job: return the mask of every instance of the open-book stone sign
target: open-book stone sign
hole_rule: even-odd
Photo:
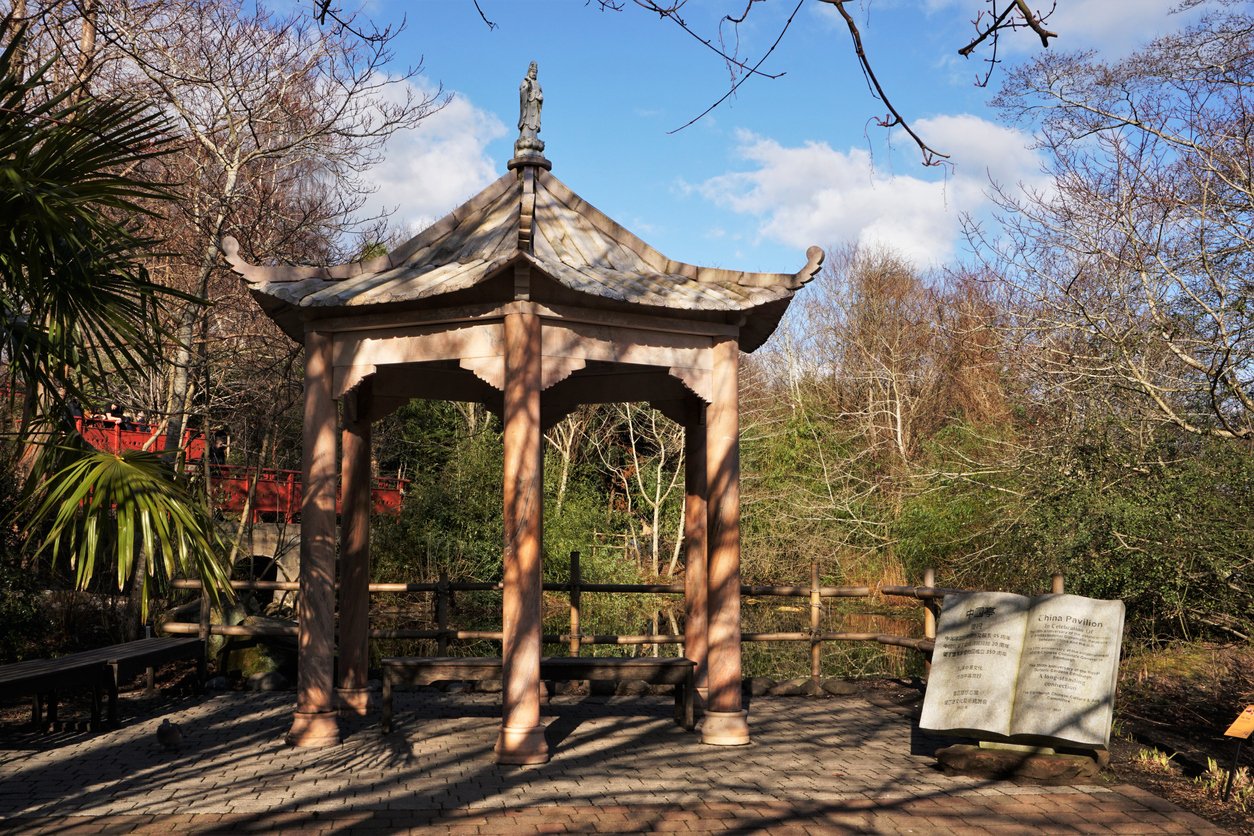
[[[1087,747],[1104,747],[1109,739],[1124,617],[1124,603],[1059,594],[1029,597],[999,592],[948,594],[938,624],[937,637],[920,726],[928,730],[1008,742]]]

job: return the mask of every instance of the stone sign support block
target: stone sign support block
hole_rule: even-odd
[[[1025,780],[1044,785],[1061,785],[1091,782],[1097,779],[1103,766],[1103,754],[1108,764],[1109,757],[1105,750],[1098,750],[1091,754],[1045,754],[1036,752],[982,747],[970,744],[957,744],[937,750],[936,756],[942,769],[947,772],[997,780]]]

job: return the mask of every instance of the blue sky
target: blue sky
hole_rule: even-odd
[[[728,89],[728,70],[720,58],[675,26],[626,2],[623,12],[602,12],[594,0],[479,0],[494,29],[485,26],[471,0],[371,0],[365,11],[379,24],[408,22],[394,45],[396,73],[421,60],[424,72],[413,83],[428,90],[438,84],[455,95],[449,107],[389,143],[385,160],[368,175],[379,188],[371,204],[396,209],[394,224],[416,232],[504,173],[517,132],[518,86],[530,60],[537,61],[545,98],[542,135],[554,173],[572,189],[674,260],[738,269],[791,272],[802,266],[807,245],[836,246],[850,241],[891,246],[923,268],[963,256],[958,217],[963,212],[986,213],[988,178],[1031,185],[1041,175],[1029,136],[1000,124],[988,102],[1004,74],[999,72],[988,90],[972,84],[984,64],[955,54],[972,36],[971,21],[983,0],[867,0],[855,10],[869,55],[890,97],[932,146],[951,155],[952,168],[923,168],[916,148],[900,134],[874,125],[884,108],[869,94],[850,47],[849,32],[828,5],[805,0],[780,45],[761,70],[787,73],[777,80],[753,79],[713,113],[679,133],[667,133],[692,119]],[[1177,0],[1061,0],[1049,26],[1061,35],[1049,49],[1093,49],[1112,59],[1196,16],[1169,15]],[[738,36],[741,55],[756,61],[775,39],[796,0],[758,2],[739,31],[723,28],[728,39]],[[717,36],[720,15],[741,12],[747,0],[690,0],[682,13],[694,30]],[[1023,31],[1004,38],[1002,53],[1008,64],[1040,50],[1039,39]]]

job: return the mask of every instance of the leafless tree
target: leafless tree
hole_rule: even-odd
[[[240,237],[268,257],[287,255],[308,262],[333,258],[335,247],[365,192],[357,173],[377,160],[384,141],[396,131],[411,128],[443,102],[442,95],[423,95],[407,82],[418,70],[399,77],[384,71],[390,37],[363,39],[347,28],[319,29],[305,13],[277,16],[263,7],[234,0],[98,0],[99,30],[126,58],[113,81],[149,96],[154,105],[172,114],[186,140],[176,173],[184,194],[183,234],[173,237],[181,262],[173,267],[184,276],[189,291],[202,298],[211,296],[211,278],[219,265],[218,240],[229,229],[241,225],[250,231]],[[168,403],[170,443],[179,438],[192,399],[196,344],[212,338],[217,327],[196,305],[186,307],[177,326]]]
[[[683,429],[654,409],[642,404],[626,403],[599,409],[601,424],[588,435],[606,473],[621,487],[631,519],[633,538],[648,538],[650,570],[653,576],[661,575],[661,556],[668,503],[675,496],[677,486],[682,490],[684,441]],[[666,573],[673,574],[677,565],[682,528],[682,506],[676,516],[671,559]]]
[[[565,501],[573,469],[587,452],[588,434],[597,417],[597,409],[591,406],[583,406],[572,412],[545,434],[548,449],[558,458],[558,481],[555,497],[555,514],[560,515]]]
[[[934,418],[933,397],[939,386],[937,297],[909,264],[888,251],[848,247],[840,250],[825,268],[816,291],[803,302],[812,333],[810,347],[816,357],[823,358],[833,405],[842,420],[855,419],[862,427],[870,449],[891,449],[902,462],[909,461],[925,424]]]
[[[1178,34],[1160,39],[1123,61],[1108,66],[1087,55],[1057,56],[1037,61],[1013,73],[998,103],[1013,117],[1037,129],[1040,148],[1048,155],[1050,183],[1042,188],[998,191],[1005,228],[994,233],[970,224],[969,231],[994,271],[1003,277],[1025,357],[1033,360],[1060,391],[1139,401],[1146,413],[1191,432],[1237,439],[1254,438],[1254,174],[1254,16],[1225,10]]]

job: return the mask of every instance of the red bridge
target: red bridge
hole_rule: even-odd
[[[108,418],[75,418],[76,428],[89,445],[97,449],[117,454],[130,450],[147,450],[153,452],[164,452],[166,437],[163,427],[142,425],[140,429],[123,429],[123,423]],[[206,446],[204,437],[196,430],[184,430],[182,444],[189,461],[195,461],[204,457]]]
[[[247,503],[251,483],[257,479],[249,512],[253,522],[289,522],[299,518],[302,491],[300,471],[265,468],[259,471],[250,467],[230,465],[212,465],[210,469],[210,494],[215,508],[227,512],[242,513]],[[128,450],[165,451],[165,433],[158,427],[124,428],[122,422],[93,418],[78,418],[75,425],[83,437],[93,448],[118,454]],[[375,476],[372,486],[372,513],[396,516],[400,514],[405,489],[410,480]],[[197,430],[185,430],[181,442],[189,462],[198,462],[206,455],[205,437]],[[339,497],[337,493],[337,514],[339,510]]]
[[[256,476],[256,483],[251,510],[252,522],[286,522],[299,518],[303,487],[300,472],[292,470],[257,469],[241,466],[211,466],[211,493],[215,507],[240,513],[244,510],[251,482]],[[372,513],[396,516],[400,514],[404,492],[409,480],[375,476],[371,489]],[[340,512],[340,497],[337,491],[336,512]]]

